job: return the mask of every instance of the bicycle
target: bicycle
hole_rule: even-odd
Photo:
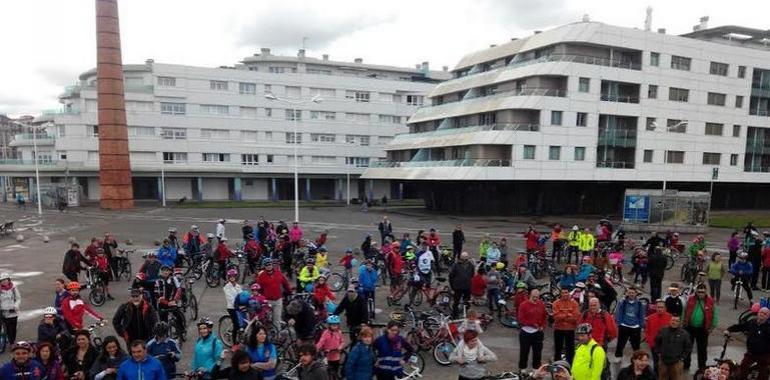
[[[347,351],[345,348],[341,348],[341,349],[329,351],[319,351],[316,359],[322,360],[325,365],[327,365],[327,369],[329,380],[341,380],[344,376],[344,369],[345,363],[347,359]],[[339,365],[336,371],[331,369],[328,365],[328,359],[327,361],[328,354],[333,352],[338,352],[340,356]]]
[[[733,301],[734,310],[737,310],[739,302],[742,296],[741,293],[743,289],[743,283],[742,276],[736,275],[734,277],[734,281],[732,282],[734,287],[734,303]]]
[[[407,371],[404,372],[404,376],[402,377],[397,377],[394,379],[399,380],[407,380],[418,379],[423,377],[421,369],[412,364],[410,365],[411,369],[411,370],[407,372]]]
[[[211,288],[216,288],[220,286],[222,278],[219,267],[219,263],[210,258],[207,258],[203,265],[203,271],[205,274],[205,281],[207,286]]]
[[[194,293],[193,288],[193,284],[195,283],[195,279],[191,277],[184,277],[180,282],[182,289],[182,302],[181,306],[184,314],[189,314],[189,319],[193,321],[198,319],[199,308],[197,298]]]
[[[449,311],[451,297],[451,293],[447,285],[433,287],[432,285],[424,284],[420,287],[412,286],[409,293],[410,304],[416,307],[421,305],[424,299],[427,300],[430,305],[446,312]],[[438,277],[435,279],[439,284],[446,283],[446,278]]]
[[[399,282],[398,286],[395,287],[386,298],[386,301],[389,307],[390,306],[398,305],[403,297],[403,296],[407,294],[408,290],[409,275],[407,271],[402,271]]]
[[[719,358],[714,358],[714,365],[710,365],[705,368],[697,370],[693,379],[700,380],[704,378],[704,374],[708,371],[714,370],[719,371],[719,366],[723,363],[732,360],[725,360],[724,358],[728,344],[732,340],[731,333],[725,330],[724,335],[724,340]],[[749,368],[749,371],[745,378],[750,379],[757,379],[759,370],[757,363],[753,363]]]
[[[336,292],[342,291],[343,289],[347,289],[349,282],[349,276],[346,270],[341,273],[337,272],[332,272],[327,275],[327,279],[326,281],[331,291]]]
[[[135,253],[134,249],[125,250],[123,249],[118,249],[115,255],[115,259],[116,267],[115,271],[116,273],[116,280],[132,281],[132,265],[129,258],[131,254]]]
[[[180,349],[184,341],[186,341],[186,335],[185,320],[178,320],[177,313],[178,307],[171,305],[166,309],[161,311],[168,313],[167,314],[169,330],[169,337],[176,340],[179,343]]]
[[[92,345],[96,350],[97,352],[101,350],[101,345],[102,347],[103,341],[101,335],[101,328],[108,324],[104,321],[101,321],[93,323],[84,329],[90,334]]]
[[[96,267],[88,267],[86,270],[86,283],[84,287],[90,289],[88,298],[90,303],[94,306],[99,307],[103,305],[106,301],[106,287]]]

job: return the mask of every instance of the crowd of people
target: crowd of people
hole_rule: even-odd
[[[734,233],[727,245],[730,259],[725,264],[717,252],[709,257],[703,236],[698,236],[686,250],[677,233],[654,234],[644,242],[638,242],[628,255],[625,234],[603,219],[594,229],[556,226],[542,233],[531,227],[521,234],[525,247],[514,252],[505,237],[495,241],[486,233],[476,250],[468,246],[461,224],[451,233],[451,249],[443,247],[439,232],[433,228],[395,238],[393,223],[384,216],[377,226],[379,243],[368,234],[358,249],[348,249],[337,263],[343,268],[348,285],[337,295],[327,282],[333,265],[326,250],[327,232],[310,241],[299,224],[242,221],[236,244],[255,274],[244,281],[239,265],[230,265],[236,254],[228,244],[225,219],[219,220],[211,233],[204,235],[196,225],[179,238],[175,227],[148,252],[131,283],[128,302],[121,303],[109,320],[80,295],[82,271],[92,267],[105,285],[107,299],[114,300],[108,284],[119,277],[121,253],[114,235],[93,239],[83,252],[74,238],[63,258],[62,277],[54,282],[53,303],[43,311],[36,339],[18,340],[17,327],[22,295],[7,272],[0,275],[0,311],[13,358],[0,368],[0,380],[163,380],[183,376],[206,379],[271,380],[280,377],[321,380],[344,377],[353,380],[391,380],[409,377],[416,347],[406,338],[400,321],[391,320],[382,328],[374,323],[374,304],[378,293],[388,292],[388,304],[399,307],[403,289],[430,291],[441,274],[446,272],[451,296],[451,317],[463,321],[448,360],[457,366],[459,379],[480,379],[489,375],[486,364],[500,359],[483,341],[485,335],[469,306],[482,304],[493,315],[509,302],[519,330],[518,370],[537,378],[600,380],[610,379],[610,362],[621,363],[629,344],[632,350],[630,362],[618,371],[617,379],[682,379],[690,366],[691,351],[696,351],[698,376],[713,380],[742,380],[755,370],[759,380],[767,380],[770,369],[770,347],[764,341],[770,334],[769,305],[754,303],[752,290],[770,289],[770,233],[759,234],[749,223],[742,236]],[[184,255],[188,266],[207,260],[217,264],[222,277],[223,311],[231,319],[232,331],[216,332],[213,321],[206,316],[195,321],[194,351],[189,364],[182,362],[181,346],[187,339],[187,322],[180,308],[186,297]],[[745,333],[747,351],[739,364],[725,359],[716,368],[707,366],[706,348],[718,324],[722,279],[728,273],[742,280],[754,318],[729,324],[728,333]],[[671,283],[664,296],[662,286],[666,265],[664,249],[672,249],[701,262],[707,281],[696,284],[693,293],[683,296],[679,284]],[[541,293],[552,292],[532,274],[536,262],[551,263],[549,275],[556,276],[558,295],[546,304]],[[293,331],[296,367],[284,368],[278,363],[286,358],[277,340],[285,329]],[[610,273],[614,271],[632,285],[618,296]],[[116,336],[94,337],[95,330],[111,322]],[[544,356],[544,342],[553,338],[553,352]],[[220,337],[227,332],[234,345],[228,350]],[[640,297],[649,281],[649,304]],[[631,262],[630,272],[624,273],[623,262]],[[378,286],[384,275],[390,287]],[[615,341],[614,355],[610,355],[609,344]],[[90,326],[85,323],[86,316],[96,323]]]

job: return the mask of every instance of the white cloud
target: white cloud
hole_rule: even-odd
[[[646,0],[611,1],[607,0],[401,0],[358,1],[350,0],[227,0],[119,0],[124,63],[140,63],[149,57],[161,62],[206,66],[231,65],[262,47],[272,47],[276,54],[294,55],[306,36],[309,55],[331,54],[332,59],[345,60],[361,57],[366,62],[407,66],[429,60],[432,67],[452,66],[466,53],[568,22],[579,20],[585,12],[592,20],[632,27],[642,27],[646,5],[654,6],[653,28],[666,27],[671,34],[687,33],[702,15],[710,15],[712,26],[733,24],[767,29],[765,15],[770,13],[770,2],[738,0],[728,3],[714,0],[692,1]],[[57,96],[65,85],[76,82],[78,74],[95,66],[94,0],[29,0],[25,1],[0,1],[3,58],[0,62],[0,112],[13,114],[38,113],[41,109],[58,107]]]

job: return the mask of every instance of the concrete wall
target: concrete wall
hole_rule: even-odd
[[[99,184],[99,179],[94,177],[90,177],[87,179],[88,187],[88,200],[99,200],[101,196],[101,190]]]
[[[265,200],[269,199],[269,195],[270,179],[254,179],[242,178],[242,184],[241,191],[243,200]],[[250,181],[251,185],[247,185]]]
[[[183,197],[187,197],[189,199],[193,199],[191,179],[189,178],[165,178],[166,188],[166,198],[167,200],[171,199],[175,200]]]
[[[225,200],[229,199],[228,184],[228,179],[222,178],[203,178],[203,200]]]

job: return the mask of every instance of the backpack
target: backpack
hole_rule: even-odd
[[[610,380],[611,375],[610,366],[609,360],[608,360],[606,352],[605,353],[605,359],[603,368],[600,376],[600,380]],[[590,352],[590,357],[589,368],[591,368],[592,370],[593,364],[593,355],[594,351],[598,345],[599,344],[595,344],[591,347]]]

